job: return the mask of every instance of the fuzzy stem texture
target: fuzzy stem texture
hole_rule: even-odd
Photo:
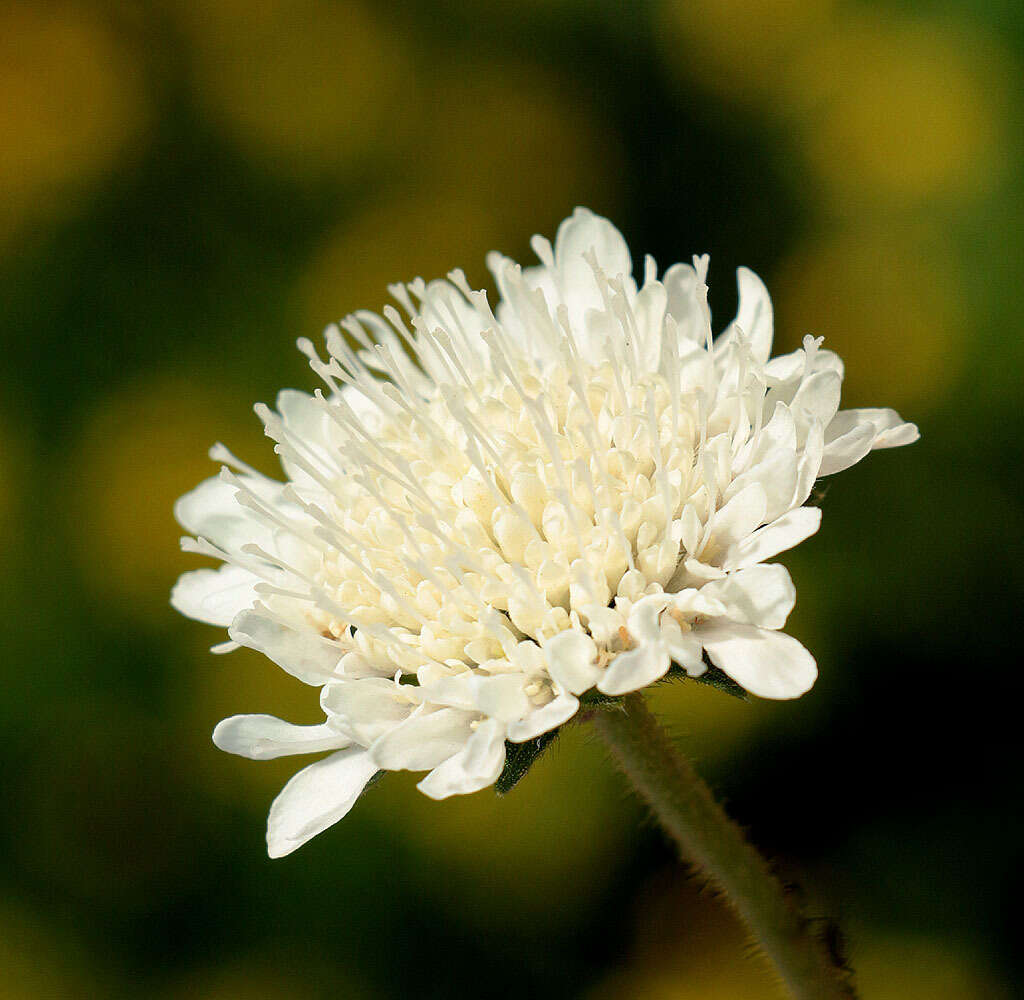
[[[592,715],[593,723],[611,750],[617,764],[676,843],[683,859],[699,867],[724,893],[749,928],[795,999],[800,1000],[852,1000],[856,995],[846,973],[835,964],[824,945],[767,864],[717,802],[706,784],[677,750],[638,693],[625,697],[621,709],[598,711]]]

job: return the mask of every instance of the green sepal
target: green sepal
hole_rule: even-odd
[[[556,728],[524,742],[520,743],[505,742],[506,757],[504,769],[494,785],[497,794],[503,795],[511,791],[526,774],[557,736],[560,729]]]
[[[613,696],[602,693],[596,688],[591,688],[579,696],[580,704],[586,707],[601,708],[613,706],[621,702],[621,696]]]
[[[691,677],[679,664],[673,664],[664,679],[669,681],[680,680],[692,680],[712,687],[745,702],[750,700],[748,692],[740,685],[708,660],[706,655],[704,659],[706,669],[704,673],[696,677]]]
[[[745,702],[750,700],[749,692],[716,666],[709,665],[705,673],[694,679],[699,683],[707,685]]]

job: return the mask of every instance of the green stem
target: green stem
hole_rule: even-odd
[[[851,1000],[856,995],[846,973],[831,959],[827,949],[761,856],[746,839],[739,827],[731,821],[693,767],[680,755],[639,694],[628,695],[620,708],[595,711],[591,719],[610,749],[618,765],[651,808],[664,829],[673,837],[683,858],[699,867],[724,893],[754,935],[793,996],[799,1000]]]

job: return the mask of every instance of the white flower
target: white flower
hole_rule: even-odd
[[[649,256],[638,288],[626,244],[611,223],[579,208],[560,228],[554,247],[538,236],[532,244],[542,264],[525,269],[495,254],[488,260],[501,295],[495,313],[457,270],[446,280],[390,288],[405,312],[357,313],[326,332],[328,358],[299,341],[326,390],[280,393],[276,411],[256,407],[287,474],[283,484],[261,476],[218,445],[210,453],[226,467],[178,502],[175,515],[191,533],[185,548],[223,560],[223,567],[185,573],[173,592],[173,605],[188,616],[228,628],[231,643],[258,649],[291,674],[321,689],[324,724],[298,727],[269,716],[237,716],[219,723],[213,739],[224,750],[255,758],[335,751],[294,776],[272,805],[267,838],[272,857],[288,853],[344,815],[378,770],[428,771],[418,788],[437,799],[493,784],[503,768],[506,741],[524,742],[569,720],[590,688],[616,696],[656,682],[674,662],[695,676],[711,662],[755,695],[786,699],[805,693],[816,677],[815,661],[798,642],[780,632],[796,596],[786,569],[762,563],[817,531],[821,511],[805,505],[817,477],[840,471],[875,449],[913,442],[919,433],[891,410],[838,410],[843,364],[810,336],[799,351],[769,360],[773,329],[771,299],[753,272],[739,270],[739,315],[714,342],[707,302],[707,257],[671,267],[660,280]]]

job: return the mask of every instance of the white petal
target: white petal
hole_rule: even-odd
[[[548,673],[559,686],[574,695],[582,693],[592,687],[601,675],[601,670],[597,663],[597,647],[593,639],[584,632],[573,630],[566,630],[553,637],[543,647]]]
[[[770,383],[782,385],[796,378],[805,367],[805,353],[801,348],[789,353],[773,357],[765,364],[764,373]]]
[[[507,722],[515,721],[529,712],[531,703],[523,691],[528,681],[522,674],[515,673],[483,676],[467,671],[456,676],[443,678],[422,687],[423,700],[450,707],[477,712]]]
[[[597,687],[602,692],[609,695],[620,695],[643,688],[657,680],[667,672],[671,664],[669,654],[663,645],[659,642],[645,644],[634,649],[619,653],[611,662]]]
[[[329,418],[323,406],[311,395],[298,390],[284,389],[279,392],[276,401],[276,408],[287,428],[297,436],[306,446],[327,446],[327,423]]]
[[[838,413],[827,427],[826,442],[830,443],[860,426],[871,426],[877,435],[894,431],[905,432],[907,428],[912,428],[916,425],[905,423],[897,411],[887,408],[862,408],[844,410]]]
[[[688,264],[678,263],[671,266],[663,276],[662,281],[667,293],[667,311],[676,321],[681,339],[703,346],[704,335],[703,320],[700,303],[697,296],[697,280],[694,268]]]
[[[904,422],[895,410],[884,408],[866,408],[840,411],[828,425],[825,437],[826,446],[821,475],[826,475],[841,471],[857,462],[870,450],[894,447],[912,443],[921,437],[915,424]]]
[[[817,531],[821,521],[821,509],[814,507],[801,507],[786,514],[752,534],[731,549],[723,565],[728,572],[759,563],[791,548]]]
[[[798,641],[783,633],[735,623],[717,622],[700,627],[700,637],[711,660],[721,669],[749,692],[764,698],[785,699],[798,697],[811,688],[817,676],[817,668],[813,657]]]
[[[737,281],[739,293],[739,306],[736,318],[716,341],[716,351],[733,337],[738,326],[748,340],[752,356],[760,363],[767,363],[771,350],[773,335],[773,312],[771,300],[766,287],[759,277],[748,268],[740,267],[737,271]]]
[[[195,489],[176,500],[173,513],[180,524],[195,535],[204,537],[226,551],[237,553],[245,543],[255,543],[267,549],[273,545],[273,532],[257,518],[251,510],[242,506],[236,499],[237,487],[217,476],[203,481]],[[244,483],[262,496],[271,495],[280,489],[279,484],[249,476],[238,476]]]
[[[429,797],[439,800],[457,794],[469,794],[492,784],[500,776],[505,760],[505,728],[498,720],[488,719],[481,723],[461,750],[436,767],[418,783],[417,788]]]
[[[589,289],[594,285],[593,271],[583,256],[592,250],[596,256],[598,265],[610,279],[632,275],[632,263],[628,247],[620,232],[609,220],[596,215],[588,209],[581,207],[560,224],[555,241],[555,266],[568,284],[580,284]]]
[[[913,443],[920,439],[920,433],[917,425],[909,422],[880,431],[873,444],[872,450],[876,450],[902,446]]]
[[[859,426],[829,443],[825,446],[822,461],[818,472],[819,476],[831,475],[847,469],[860,461],[870,452],[875,436],[874,428],[870,424]]]
[[[418,689],[395,684],[393,680],[379,677],[369,677],[355,680],[343,679],[327,684],[321,692],[320,703],[336,727],[367,746],[408,718],[420,701]]]
[[[563,724],[576,713],[579,707],[579,702],[577,698],[567,693],[556,697],[549,703],[533,711],[522,720],[509,724],[506,738],[512,742],[522,742],[536,737]]]
[[[683,588],[699,587],[710,580],[721,578],[727,574],[721,568],[704,563],[692,556],[684,560],[666,586],[666,592],[674,593]]]
[[[472,360],[481,366],[486,364],[486,353],[479,335],[485,328],[483,317],[448,280],[432,280],[426,286],[419,307],[419,314],[431,329],[439,328],[448,330],[455,329],[460,331],[459,343],[470,349],[477,348],[478,352]],[[395,347],[404,354],[403,346],[398,342]],[[444,378],[450,380],[450,373],[446,372]]]
[[[268,853],[271,858],[284,857],[345,816],[377,770],[368,752],[359,748],[347,748],[310,765],[292,777],[273,802],[269,814],[267,834]]]
[[[177,521],[184,527],[195,534],[213,537],[204,529],[210,522],[242,516],[242,511],[236,499],[237,490],[221,479],[219,475],[208,478],[176,501],[174,507],[174,514]]]
[[[495,309],[496,316],[503,327],[528,347],[528,352],[537,357],[552,357],[552,347],[532,320],[531,307],[527,298],[530,291],[541,291],[550,311],[556,309],[561,301],[561,294],[557,285],[554,269],[546,265],[522,269],[512,260],[492,251],[486,258],[487,267],[493,274],[499,293],[499,300]]]
[[[683,393],[701,392],[709,378],[713,377],[710,373],[713,366],[712,359],[708,352],[702,347],[688,341],[681,342],[678,361],[680,388]],[[698,330],[699,335],[704,335]],[[703,322],[702,317],[699,322]]]
[[[344,748],[349,742],[327,723],[317,725],[299,726],[269,715],[236,715],[223,720],[217,725],[213,733],[213,742],[221,750],[255,760],[266,760],[288,755],[311,753]]]
[[[744,489],[725,504],[712,518],[709,527],[710,542],[716,554],[723,553],[748,536],[763,523],[767,506],[767,497],[764,487],[758,483],[754,483]],[[711,561],[719,561],[713,557]]]
[[[684,668],[690,676],[699,676],[706,671],[706,666],[703,662],[702,653],[702,644],[695,633],[683,633],[678,624],[670,620],[663,628],[663,642],[672,662]]]
[[[337,669],[337,674],[348,679],[358,679],[372,677],[393,677],[395,668],[393,663],[383,657],[379,659],[372,659],[356,651],[351,651],[342,656]]]
[[[319,635],[312,629],[292,629],[256,611],[244,611],[235,618],[229,629],[230,638],[242,645],[260,651],[288,673],[307,684],[320,685],[335,676],[335,671],[344,651],[335,643]]]
[[[276,408],[287,430],[317,455],[326,458],[332,423],[324,407],[312,395],[296,390],[286,389],[279,392],[276,401]],[[309,485],[314,482],[303,469],[282,455],[281,460],[282,467],[293,482]]]
[[[779,564],[756,565],[731,573],[724,579],[707,583],[700,593],[704,596],[716,599],[724,605],[729,618],[739,622],[769,629],[781,629],[795,604],[796,592],[787,569]]]
[[[471,723],[474,719],[474,713],[448,708],[444,708],[425,714],[414,715],[379,738],[370,749],[377,766],[386,770],[430,770],[460,750],[472,732]]]
[[[811,366],[811,371],[831,371],[837,374],[840,379],[844,378],[845,368],[842,359],[833,351],[819,347],[814,351]],[[806,353],[808,340],[812,338],[807,335],[804,339],[804,352]]]
[[[638,348],[640,370],[647,372],[658,371],[667,301],[666,289],[659,281],[650,281],[645,284],[638,294],[633,307],[640,336]]]
[[[786,404],[780,401],[776,403],[770,419],[763,427],[757,437],[752,451],[745,464],[749,468],[761,463],[777,450],[791,451],[797,448],[797,437],[795,421],[792,412]]]
[[[642,644],[659,641],[661,636],[660,616],[671,600],[667,593],[658,593],[641,598],[630,610],[627,622],[627,629],[637,643]]]
[[[706,586],[702,583],[699,589],[691,587],[671,595],[671,604],[673,608],[687,616],[698,616],[717,617],[727,614],[727,607],[709,593]],[[722,574],[715,579],[721,580],[725,579],[726,574]]]
[[[818,421],[827,426],[837,413],[840,401],[842,378],[837,372],[830,370],[816,372],[804,379],[790,405],[799,428],[807,428],[813,421]]]
[[[824,428],[820,422],[814,422],[807,433],[802,452],[798,464],[798,472],[794,492],[789,505],[790,509],[802,506],[807,500],[820,473],[824,450]]]
[[[176,610],[193,619],[215,625],[227,627],[242,610],[252,607],[258,598],[254,588],[259,579],[247,570],[227,564],[217,569],[201,569],[184,573],[175,584],[171,596],[171,604]]]
[[[699,546],[703,527],[692,503],[688,503],[683,509],[677,523],[680,540],[686,553],[694,553]]]
[[[765,457],[746,472],[736,477],[726,490],[725,497],[730,499],[752,484],[757,483],[765,490],[766,504],[763,520],[773,520],[790,509],[792,497],[796,488],[798,475],[798,460],[795,448],[786,449],[781,447],[773,450]]]
[[[616,606],[612,607],[596,604],[589,604],[581,605],[580,610],[586,621],[588,630],[596,642],[607,644],[626,622],[626,616],[628,609],[623,606],[620,598],[616,598]]]

